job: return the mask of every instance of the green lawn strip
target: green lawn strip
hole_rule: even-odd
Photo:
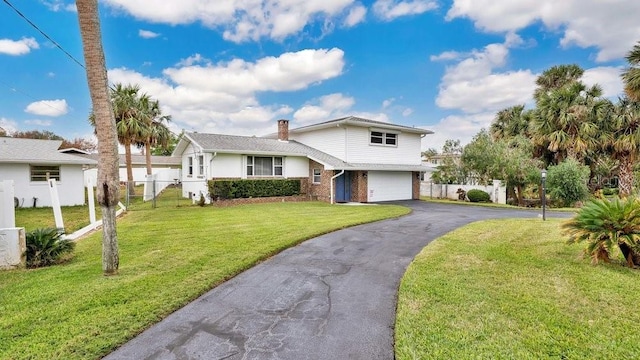
[[[227,208],[166,206],[151,210],[130,211],[119,220],[120,275],[112,277],[103,277],[101,269],[101,232],[96,233],[78,242],[74,259],[66,264],[49,268],[0,272],[0,359],[76,359],[97,358],[105,355],[167,315],[229,278],[282,250],[314,236],[353,225],[407,214],[409,209],[397,206],[333,206],[318,202],[245,205]]]
[[[509,359],[580,359],[635,358],[640,352],[640,314],[637,310],[637,301],[640,290],[640,272],[616,264],[592,266],[589,259],[582,258],[579,245],[566,245],[559,229],[560,220],[541,222],[541,220],[496,220],[474,223],[441,237],[425,248],[408,268],[400,286],[396,325],[396,359],[440,359],[444,358]]]
[[[24,227],[26,231],[31,231],[40,228],[56,228],[53,210],[51,207],[43,207],[41,208],[17,208],[15,214],[17,227]],[[89,211],[87,206],[68,206],[61,208],[61,211],[65,229],[67,233],[71,233],[84,227],[89,224]],[[96,210],[96,215],[99,220],[101,213],[99,207]]]
[[[526,210],[540,212],[542,211],[540,207],[535,208],[527,207],[520,207],[512,205],[495,203],[474,203],[467,201],[456,200],[450,199],[443,199],[431,198],[427,196],[421,196],[420,200],[427,202],[447,204],[463,205],[470,206],[492,207],[497,208],[511,209],[518,210]],[[555,208],[547,207],[547,211],[560,212],[573,212],[577,211],[577,208]]]

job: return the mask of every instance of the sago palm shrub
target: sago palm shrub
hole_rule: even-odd
[[[623,199],[615,198],[611,200],[605,199],[595,199],[586,203],[572,219],[562,225],[565,234],[569,235],[568,243],[575,243],[586,242],[585,254],[590,255],[594,264],[600,261],[609,262],[618,248],[628,265],[632,267],[640,265],[640,201],[633,197]]]
[[[32,268],[42,267],[60,263],[65,261],[70,258],[75,247],[75,243],[62,237],[63,233],[61,230],[53,228],[41,228],[26,233],[26,249],[27,267]]]

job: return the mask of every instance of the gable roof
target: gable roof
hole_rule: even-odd
[[[94,160],[70,154],[64,153],[59,151],[62,141],[56,140],[24,139],[20,138],[2,137],[0,140],[0,163],[18,163],[41,164],[76,164],[80,165],[91,164],[96,164]]]
[[[181,166],[182,162],[180,157],[176,156],[169,156],[151,155],[151,162],[152,166]],[[132,165],[137,165],[146,166],[146,159],[145,155],[135,155],[131,154],[132,161]],[[119,167],[126,167],[126,158],[124,154],[119,154]],[[88,154],[86,155],[80,155],[97,161],[100,155],[96,154]]]
[[[381,129],[386,129],[424,135],[429,134],[433,134],[433,131],[420,128],[394,124],[392,123],[372,120],[353,116],[350,116],[323,122],[291,129],[289,131],[290,134],[300,133],[343,125],[348,125],[362,127],[373,127]],[[275,134],[270,134],[266,136],[270,138],[277,137],[277,133]]]

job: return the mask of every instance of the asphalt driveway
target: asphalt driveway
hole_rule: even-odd
[[[414,210],[411,214],[403,217],[349,228],[315,238],[289,249],[222,284],[152,327],[110,355],[106,359],[289,359],[394,359],[393,332],[398,284],[408,265],[421,249],[434,239],[462,225],[481,219],[514,217],[537,218],[540,212],[532,211],[440,204],[417,201],[400,202]],[[549,214],[566,217],[570,214]]]

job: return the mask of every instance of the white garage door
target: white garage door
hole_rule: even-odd
[[[412,183],[411,172],[392,172],[370,171],[368,173],[368,202],[372,202],[398,200],[405,200],[412,199]]]

